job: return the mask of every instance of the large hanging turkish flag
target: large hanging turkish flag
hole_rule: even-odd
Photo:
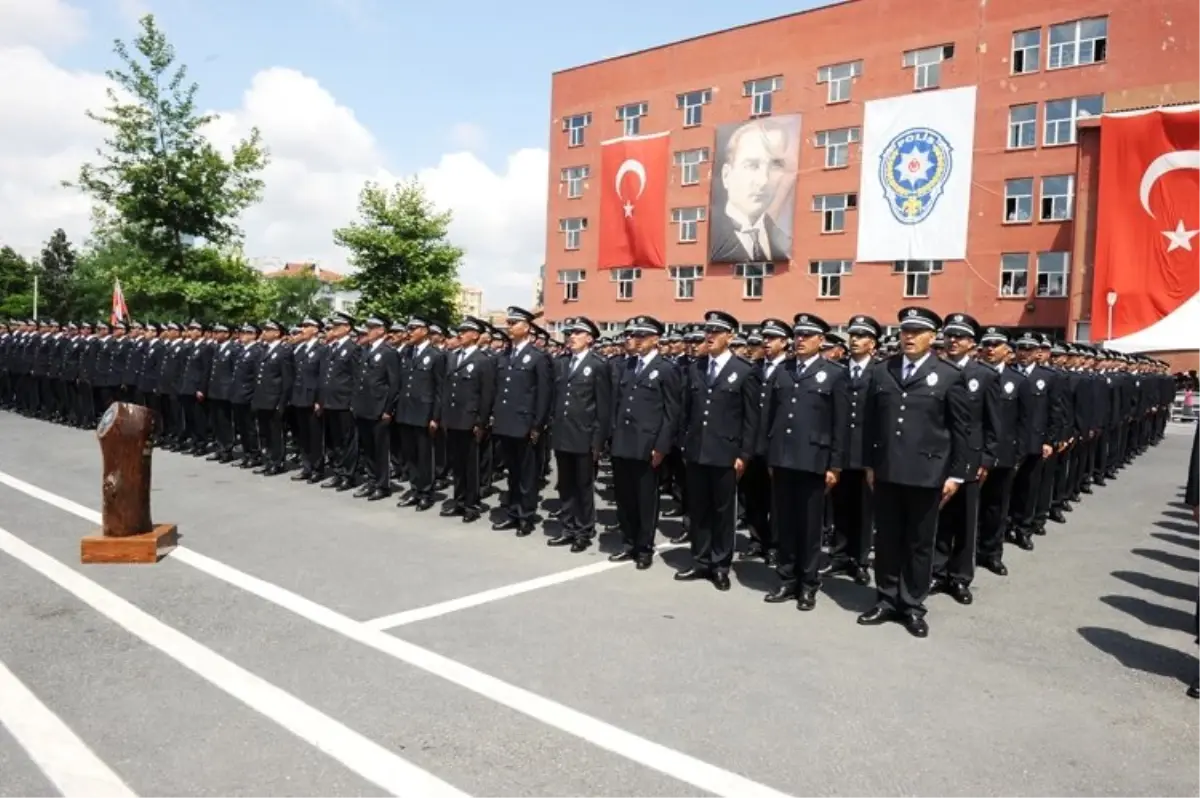
[[[601,148],[599,252],[599,268],[666,268],[667,186],[670,170],[669,134],[663,133],[646,136],[627,137],[603,142]]]
[[[1097,229],[1091,317],[1093,338],[1116,339],[1145,329],[1172,313],[1200,290],[1200,138],[1200,109],[1178,111],[1168,109],[1102,117]],[[1110,331],[1107,324],[1109,291],[1117,293]],[[1179,342],[1189,348],[1195,341]]]

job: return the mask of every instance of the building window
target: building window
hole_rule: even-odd
[[[1067,295],[1066,288],[1069,265],[1069,253],[1062,251],[1039,252],[1037,258],[1036,296],[1047,298],[1061,298]]]
[[[616,119],[623,123],[623,136],[635,136],[640,134],[640,121],[648,113],[648,102],[639,102],[616,107]]]
[[[855,127],[816,132],[816,147],[825,148],[825,169],[843,168],[849,165],[850,144],[859,142],[860,136],[860,128]]]
[[[1026,297],[1028,292],[1029,253],[1003,253],[1001,259],[1000,297]]]
[[[580,198],[583,193],[583,184],[589,175],[589,166],[577,166],[561,169],[561,182],[565,185],[567,197],[570,199]]]
[[[1033,195],[1033,178],[1016,178],[1005,180],[1005,203],[1004,222],[1009,223],[1024,223],[1032,221]]]
[[[1090,336],[1090,320],[1081,320],[1076,322],[1074,342],[1085,344],[1091,343]]]
[[[579,288],[581,283],[585,280],[586,272],[578,269],[572,270],[559,270],[557,282],[563,286],[563,298],[565,302],[573,302],[579,300]]]
[[[1040,219],[1044,221],[1064,221],[1072,218],[1074,194],[1074,175],[1061,175],[1059,176],[1049,176],[1041,178],[1041,198]]]
[[[781,89],[783,84],[782,76],[771,77],[745,81],[743,91],[743,96],[751,99],[751,117],[758,117],[770,115],[772,111],[772,101],[773,93]]]
[[[1036,128],[1037,104],[1025,104],[1010,107],[1009,111],[1008,132],[1008,149],[1022,149],[1036,147]]]
[[[940,84],[941,63],[954,57],[954,45],[949,44],[904,52],[903,67],[914,69],[914,89],[918,91],[928,89],[937,88]]]
[[[1029,74],[1038,71],[1040,58],[1041,29],[1035,29],[1014,32],[1012,39],[1011,70],[1013,75]]]
[[[564,233],[564,248],[567,250],[576,250],[580,249],[582,232],[587,229],[587,218],[575,217],[577,218],[570,218],[560,219],[560,232]]]
[[[1046,102],[1043,144],[1046,146],[1076,144],[1076,125],[1079,120],[1100,115],[1103,110],[1103,95],[1098,95],[1087,96]]]
[[[942,271],[943,263],[939,260],[908,260],[904,261],[894,261],[893,272],[904,276],[904,298],[921,298],[929,296],[931,275]]]
[[[735,277],[743,279],[743,299],[761,299],[764,293],[765,279],[774,273],[774,263],[742,263],[735,265]]]
[[[857,194],[850,193],[848,194],[818,195],[813,196],[813,211],[822,213],[822,233],[839,233],[844,231],[846,210],[857,208]]]
[[[669,268],[670,277],[675,283],[675,299],[680,300],[690,300],[695,298],[695,282],[703,277],[703,266],[694,265],[690,266],[674,266]]]
[[[848,260],[825,260],[810,262],[810,274],[819,277],[819,286],[818,297],[824,299],[839,298],[841,294],[841,284],[842,276],[850,274],[852,270],[852,262]]]
[[[677,95],[677,109],[683,110],[683,127],[697,127],[702,123],[703,107],[711,102],[712,94],[712,89],[702,89]]]
[[[700,184],[701,164],[708,162],[711,153],[707,147],[702,149],[685,150],[675,152],[674,157],[675,164],[680,168],[680,185],[684,186]]]
[[[641,275],[641,270],[638,268],[631,268],[627,269],[615,269],[610,272],[610,281],[617,283],[617,299],[621,301],[628,301],[633,299],[634,295],[634,285]]]
[[[851,95],[851,90],[853,79],[862,75],[862,60],[820,67],[818,71],[817,84],[827,84],[827,103],[832,104],[850,101]]]
[[[706,207],[696,207],[678,208],[672,209],[672,223],[678,225],[678,243],[693,243],[697,241],[698,223],[705,221],[706,217]]]
[[[1100,63],[1106,61],[1107,41],[1107,17],[1078,20],[1049,27],[1047,62],[1047,69],[1051,70]]]
[[[565,117],[563,120],[563,129],[568,135],[568,147],[578,147],[583,146],[585,139],[585,133],[586,129],[591,123],[592,116],[590,112],[589,113],[581,114]]]

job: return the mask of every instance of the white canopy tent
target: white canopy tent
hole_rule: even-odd
[[[1150,326],[1124,337],[1104,342],[1104,348],[1130,354],[1139,353],[1186,350],[1200,348],[1200,294],[1193,296],[1168,315]],[[1093,328],[1102,320],[1092,319]]]

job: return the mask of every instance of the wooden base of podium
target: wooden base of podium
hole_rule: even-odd
[[[157,524],[151,532],[127,537],[108,537],[101,535],[83,537],[81,544],[81,559],[83,564],[152,564],[176,546],[178,539],[177,526],[173,524]]]

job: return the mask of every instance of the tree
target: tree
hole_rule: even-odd
[[[33,271],[32,264],[10,247],[6,246],[0,249],[0,318],[30,318],[33,314]]]
[[[77,257],[64,231],[60,228],[55,230],[42,249],[39,259],[40,270],[39,279],[39,312],[60,320],[70,317],[76,310],[74,299],[74,279]]]
[[[305,318],[322,318],[332,311],[332,300],[323,294],[325,287],[321,280],[310,274],[276,276],[267,280],[272,310],[270,314],[274,320],[286,325],[296,324]]]
[[[360,220],[334,231],[335,242],[351,251],[349,262],[358,269],[349,279],[349,287],[363,292],[357,308],[360,313],[381,313],[396,318],[422,312],[446,323],[457,322],[458,270],[464,252],[448,241],[447,235],[451,217],[450,212],[439,212],[427,198],[421,185],[416,180],[399,183],[390,190],[368,182],[360,194],[358,209]]]

